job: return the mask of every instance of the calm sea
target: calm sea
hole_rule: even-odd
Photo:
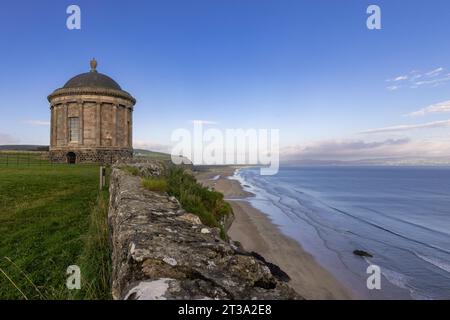
[[[287,235],[295,239],[340,281],[362,298],[378,299],[383,298],[450,299],[450,168],[434,167],[285,167],[275,176],[260,176],[258,167],[239,170],[235,176],[255,197],[249,199],[252,205],[265,213]],[[371,263],[381,267],[381,290],[368,290],[366,284],[367,268]],[[374,258],[362,258],[352,254],[355,249],[364,250],[372,254]]]

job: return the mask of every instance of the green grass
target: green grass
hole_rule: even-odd
[[[143,179],[143,186],[154,191],[167,191],[169,195],[176,197],[180,202],[182,206],[185,210],[198,216],[206,226],[220,228],[222,238],[226,240],[226,234],[223,222],[227,216],[233,214],[231,206],[224,200],[223,194],[218,192],[209,190],[201,185],[196,181],[195,177],[188,173],[180,167],[173,167],[168,170],[164,177],[157,178]]]
[[[21,166],[19,167],[28,166],[47,166],[49,163],[48,156],[48,152],[30,151],[12,151],[0,150],[0,168],[4,167],[13,166]]]
[[[108,196],[106,191],[98,192],[98,166],[47,165],[38,167],[19,166],[9,167],[0,165],[0,299],[28,299],[109,298],[109,253],[108,249],[106,217]],[[80,265],[82,274],[82,290],[78,292],[70,291],[65,287],[67,266],[75,264]]]
[[[134,149],[134,156],[136,159],[149,160],[170,160],[170,154],[163,153],[140,149]]]
[[[158,177],[153,177],[151,178],[144,178],[142,181],[143,186],[147,189],[152,191],[163,192],[167,191],[168,186],[167,179]]]
[[[91,208],[89,227],[87,234],[83,236],[84,245],[83,250],[79,258],[77,263],[82,271],[82,287],[80,291],[74,291],[73,297],[77,299],[98,300],[102,300],[111,299],[111,252],[109,242],[108,220],[107,218],[108,214],[109,194],[108,190],[103,190],[98,196],[96,203]]]
[[[125,165],[126,166],[121,166],[121,169],[125,171],[134,176],[138,176],[139,174],[140,173],[138,168],[136,167]]]

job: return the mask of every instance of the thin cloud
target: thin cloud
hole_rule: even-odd
[[[170,153],[171,149],[171,146],[152,142],[150,141],[140,140],[136,140],[136,138],[133,142],[133,147],[136,149],[141,149],[158,152],[169,153]]]
[[[404,76],[399,76],[392,80],[395,82],[405,80],[409,79],[408,78],[408,76],[406,75],[402,75]]]
[[[427,76],[431,76],[430,77],[439,75],[444,69],[441,67],[439,68],[438,68],[427,73],[426,74]]]
[[[401,87],[397,86],[393,85],[395,86],[389,86],[386,88],[390,91],[394,91],[399,89]]]
[[[30,125],[37,126],[50,126],[50,122],[49,121],[37,120],[28,120],[24,122],[28,124]]]
[[[191,123],[195,124],[206,125],[215,125],[219,123],[215,121],[203,120],[191,120]]]
[[[400,125],[381,128],[376,129],[372,129],[360,132],[362,134],[368,134],[383,133],[392,132],[407,131],[421,129],[439,128],[446,127],[450,127],[450,120],[444,120],[442,121],[437,121],[420,124],[410,125]]]
[[[285,147],[280,150],[280,156],[282,160],[305,160],[309,159],[320,160],[353,160],[398,157],[420,157],[427,156],[431,157],[444,156],[446,157],[450,155],[450,140],[446,139],[440,140],[434,139],[412,140],[407,137],[402,139],[390,139],[381,141],[369,142],[362,140],[330,140],[313,142],[303,145],[297,145]]]
[[[19,142],[19,140],[8,134],[0,133],[0,144],[2,145],[15,144]]]
[[[420,81],[415,82],[414,85],[418,87],[426,85],[436,86],[444,83],[450,81],[450,75],[444,76],[446,77],[436,79]]]
[[[442,102],[438,103],[437,103],[421,109],[410,113],[405,116],[413,116],[411,117],[419,116],[423,116],[429,114],[441,113],[445,113],[450,112],[450,100]]]
[[[407,74],[400,75],[387,80],[385,82],[394,83],[386,87],[387,90],[392,91],[397,90],[401,88],[410,88],[412,89],[422,87],[435,87],[443,84],[450,81],[450,74],[441,74],[446,70],[442,67],[441,67],[425,72],[420,72],[416,70],[411,71]]]
[[[335,160],[340,159],[355,159],[369,157],[379,157],[391,155],[393,152],[392,150],[398,149],[411,142],[407,137],[402,139],[390,139],[382,141],[368,142],[361,140],[329,140],[313,142],[303,145],[290,146],[282,149],[280,153],[281,158],[285,160],[294,159],[318,159],[320,160],[331,159]]]

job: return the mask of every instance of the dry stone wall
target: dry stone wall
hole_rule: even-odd
[[[203,225],[198,217],[183,210],[177,200],[163,193],[151,192],[141,187],[141,178],[131,175],[117,167],[113,169],[110,185],[110,196],[109,221],[111,237],[113,270],[112,277],[112,294],[115,299],[302,299],[283,280],[272,273],[273,267],[262,259],[241,250],[220,238],[218,229],[212,229]],[[163,165],[155,164],[137,165],[145,175],[158,175],[165,170]]]

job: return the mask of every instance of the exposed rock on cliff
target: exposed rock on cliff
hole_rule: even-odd
[[[114,299],[297,299],[301,298],[285,283],[274,276],[264,261],[237,251],[230,244],[220,239],[219,230],[204,226],[198,217],[184,211],[176,199],[165,194],[152,192],[143,188],[139,177],[133,176],[115,167],[112,173],[110,188],[111,199],[109,213],[109,222],[111,232],[113,273],[112,293]],[[162,172],[164,168],[151,167],[151,174]]]

